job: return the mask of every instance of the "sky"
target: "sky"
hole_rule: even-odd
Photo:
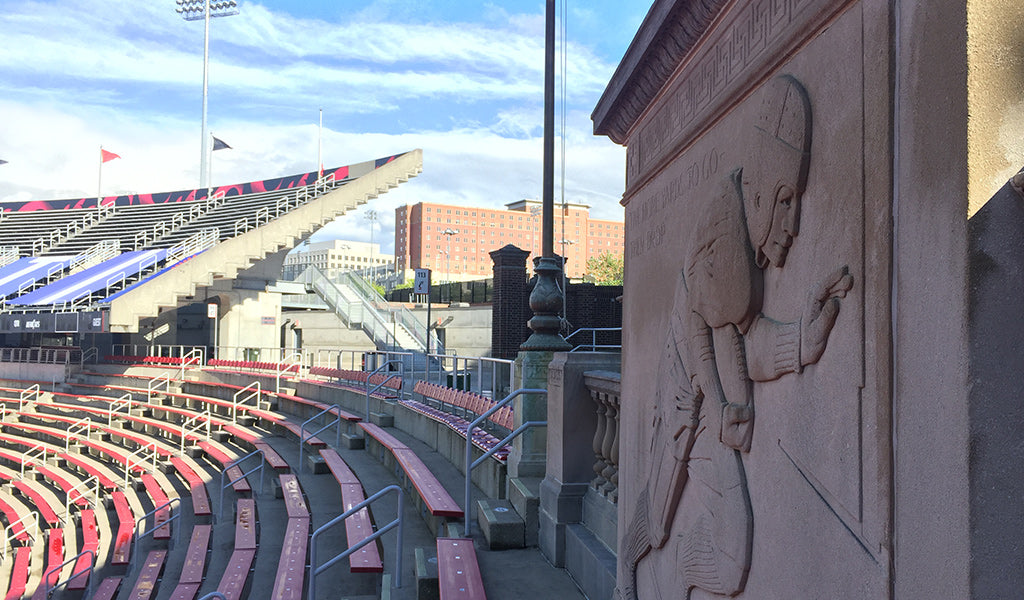
[[[542,165],[544,2],[540,0],[239,0],[239,14],[211,20],[208,125],[213,134],[233,147],[213,154],[212,185],[248,182],[315,170],[320,137],[325,168],[351,164],[421,148],[424,153],[424,173],[320,230],[313,241],[335,238],[368,241],[371,233],[366,209],[378,213],[373,233],[383,252],[393,252],[394,208],[420,201],[496,208],[523,198],[541,198]],[[203,21],[183,21],[172,0],[5,0],[0,5],[0,161],[0,202],[71,198],[104,195],[171,191],[198,187],[201,137]],[[647,0],[559,0],[559,31],[564,26],[566,43],[558,42],[555,201],[588,204],[595,218],[622,220],[625,150],[606,138],[593,136],[590,115],[652,3]],[[99,166],[99,146],[122,157]],[[318,128],[319,110],[323,111],[322,138]]]

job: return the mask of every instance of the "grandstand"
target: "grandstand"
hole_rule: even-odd
[[[0,585],[4,600],[35,598],[143,600],[353,598],[581,598],[569,576],[547,564],[536,549],[508,553],[489,549],[526,546],[528,534],[492,531],[490,504],[508,496],[509,433],[517,426],[511,404],[515,367],[512,361],[480,359],[473,364],[474,391],[448,386],[470,380],[468,362],[445,369],[445,355],[416,360],[412,353],[388,350],[306,354],[278,346],[272,356],[212,354],[206,313],[198,342],[188,342],[190,308],[216,304],[219,328],[232,345],[266,348],[282,330],[279,294],[270,292],[286,251],[331,219],[420,173],[422,154],[416,151],[338,169],[223,188],[147,195],[6,205],[0,219],[0,330],[8,347],[0,348]],[[466,534],[477,510],[485,529]],[[480,464],[466,475],[467,459]]]
[[[418,174],[423,166],[420,150],[318,173],[215,188],[208,197],[205,190],[106,198],[8,204],[1,207],[0,242],[10,263],[0,268],[4,319],[0,317],[0,333],[138,333],[140,319],[157,316],[163,308],[177,308],[200,287],[211,286],[215,280],[234,280],[237,274],[291,247],[330,221]]]

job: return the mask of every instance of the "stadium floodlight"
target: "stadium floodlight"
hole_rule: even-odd
[[[203,74],[202,119],[200,173],[200,188],[206,188],[209,197],[208,167],[209,139],[207,128],[209,64],[209,38],[210,18],[215,17],[224,17],[239,14],[237,0],[176,0],[178,7],[176,11],[187,21],[193,21],[201,19],[205,20]]]

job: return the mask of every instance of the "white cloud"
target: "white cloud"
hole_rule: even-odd
[[[210,128],[235,149],[214,154],[213,184],[238,183],[316,169],[316,106],[325,106],[324,161],[327,167],[355,163],[418,148],[424,149],[424,173],[371,203],[382,216],[375,240],[392,245],[394,209],[401,204],[429,201],[461,205],[496,206],[541,194],[542,19],[539,13],[513,13],[495,4],[484,7],[484,18],[475,22],[418,21],[398,24],[387,17],[413,10],[415,3],[383,0],[338,22],[289,16],[247,1],[240,15],[213,21]],[[6,0],[0,8],[0,27],[5,31],[4,58],[0,67],[0,157],[11,162],[0,167],[0,201],[84,197],[96,194],[99,143],[124,157],[103,166],[103,194],[146,193],[198,187],[202,23],[182,22],[170,2],[56,0],[43,4]],[[621,219],[624,150],[590,133],[589,113],[616,65],[601,59],[585,41],[569,44],[565,200],[592,205],[594,217]],[[355,214],[318,234],[368,240],[367,225]]]

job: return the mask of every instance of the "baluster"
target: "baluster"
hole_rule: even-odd
[[[600,490],[606,481],[603,476],[603,472],[608,466],[604,459],[603,449],[605,433],[607,429],[607,420],[606,415],[607,407],[600,397],[603,395],[600,391],[591,390],[591,396],[596,405],[597,419],[597,425],[593,442],[593,451],[595,455],[596,461],[593,468],[597,476],[590,484],[597,490]]]

